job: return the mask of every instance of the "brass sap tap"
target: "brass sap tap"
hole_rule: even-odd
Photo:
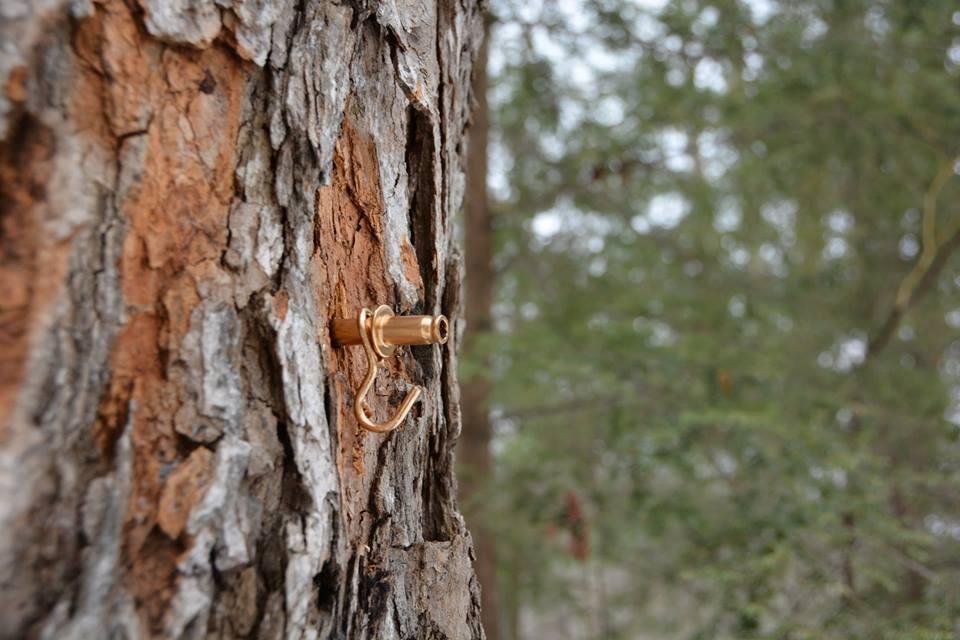
[[[331,333],[334,344],[338,346],[363,345],[367,355],[368,369],[364,380],[355,393],[354,413],[361,427],[372,432],[388,432],[401,425],[422,393],[422,387],[416,386],[407,394],[394,417],[382,423],[373,422],[365,411],[366,396],[375,379],[378,367],[383,361],[394,353],[398,345],[445,344],[449,335],[449,322],[445,316],[396,316],[390,307],[382,305],[372,312],[363,307],[358,318],[336,319],[332,322]]]

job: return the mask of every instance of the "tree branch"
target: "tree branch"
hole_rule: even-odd
[[[889,342],[905,314],[934,283],[953,252],[960,246],[960,223],[956,224],[943,241],[938,244],[936,238],[937,199],[950,177],[954,175],[954,168],[960,157],[944,162],[924,196],[922,228],[922,252],[914,266],[900,284],[893,305],[876,334],[868,342],[867,357],[868,359],[884,348]]]

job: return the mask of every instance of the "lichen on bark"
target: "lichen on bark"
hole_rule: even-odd
[[[0,637],[107,637],[471,638],[482,636],[470,538],[456,509],[451,453],[460,429],[455,364],[458,335],[448,345],[405,349],[376,383],[373,409],[383,416],[412,383],[425,387],[424,400],[404,427],[386,436],[359,431],[348,408],[364,365],[358,354],[330,345],[328,321],[382,302],[409,313],[458,313],[459,264],[451,223],[463,197],[463,136],[468,123],[470,68],[483,31],[479,6],[405,1],[372,4],[268,0],[94,1],[20,3],[0,0],[0,33],[10,45],[0,55],[0,284],[8,294],[0,307],[0,491]]]

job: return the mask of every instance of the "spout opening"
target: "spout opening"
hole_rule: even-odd
[[[447,342],[449,335],[449,324],[447,318],[442,315],[435,317],[433,329],[434,338],[437,343],[444,344]]]

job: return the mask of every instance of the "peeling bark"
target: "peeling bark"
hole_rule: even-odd
[[[383,436],[358,430],[350,408],[365,365],[359,350],[331,347],[328,322],[384,302],[400,312],[459,314],[460,257],[453,243],[452,218],[462,204],[471,67],[483,33],[479,6],[402,0],[375,4],[269,0],[87,0],[0,3],[0,252],[0,492],[0,637],[77,638],[103,637],[482,638],[471,538],[456,507],[452,451],[460,430],[455,333],[448,345],[403,349],[378,379],[371,407],[382,420],[413,383],[425,387],[424,399],[401,429]]]

